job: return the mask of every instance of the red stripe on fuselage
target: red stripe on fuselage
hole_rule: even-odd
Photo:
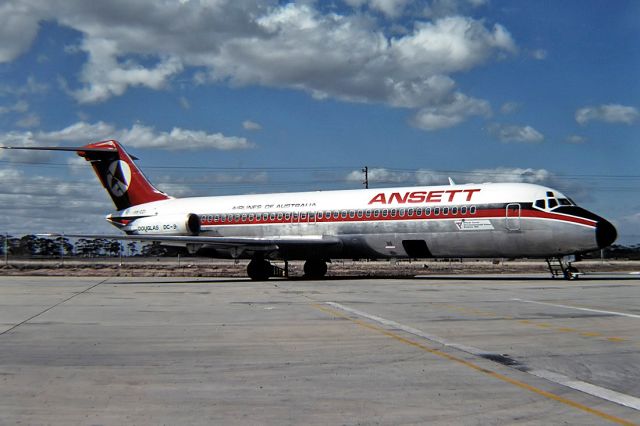
[[[448,215],[442,213],[443,207],[439,208],[440,212],[438,216],[434,214],[435,207],[431,207],[431,214],[425,215],[425,208],[421,208],[423,214],[417,214],[409,215],[406,208],[403,216],[399,216],[399,209],[382,209],[348,210],[345,218],[341,209],[337,218],[332,214],[328,219],[323,210],[323,217],[313,219],[309,219],[309,212],[304,219],[292,219],[293,213],[288,213],[290,217],[286,218],[284,212],[281,219],[275,218],[271,220],[271,212],[268,219],[263,219],[263,213],[253,214],[253,220],[248,219],[251,214],[247,213],[239,214],[239,218],[235,220],[235,214],[233,220],[222,222],[213,220],[213,216],[221,216],[221,214],[209,214],[201,216],[201,225],[207,226],[267,225],[274,224],[322,223],[368,222],[389,221],[471,219],[475,218],[492,219],[506,219],[506,208],[477,208],[475,213],[469,213],[468,208],[466,214],[461,214],[458,206],[458,213],[452,215],[451,207],[447,207],[449,211]],[[515,219],[517,218],[553,220],[592,227],[596,227],[596,221],[577,216],[542,211],[534,209],[521,209],[520,214],[509,218]],[[380,213],[376,218],[372,212],[377,211],[387,210],[386,218]],[[371,215],[367,217],[365,211],[372,211]],[[362,212],[362,217],[358,217],[357,211]],[[391,217],[391,210],[395,210],[395,215]],[[355,212],[354,217],[349,216],[351,211]]]

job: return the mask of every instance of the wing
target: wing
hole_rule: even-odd
[[[230,249],[234,248],[248,251],[271,252],[281,250],[288,250],[305,247],[329,248],[341,245],[341,241],[336,237],[320,235],[302,236],[250,237],[227,237],[205,236],[136,235],[88,234],[37,234],[42,237],[62,237],[140,241],[157,242],[167,245],[182,246],[200,248],[207,247],[221,249]]]

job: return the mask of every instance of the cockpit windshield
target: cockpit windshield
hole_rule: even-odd
[[[539,199],[534,202],[534,207],[541,210],[553,210],[561,206],[573,206],[577,205],[569,198],[556,198],[553,192],[547,192],[547,197],[544,199]]]

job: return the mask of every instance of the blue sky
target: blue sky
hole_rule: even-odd
[[[562,190],[583,206],[614,221],[619,230],[621,243],[640,243],[640,143],[640,2],[626,1],[519,2],[488,0],[352,0],[283,2],[242,0],[156,1],[7,0],[0,8],[0,145],[75,145],[116,138],[138,157],[145,173],[161,188],[177,196],[353,188],[361,187],[361,166],[369,166],[371,187],[446,183],[448,175],[460,182],[517,181],[540,183]],[[114,207],[83,160],[67,154],[0,152],[0,231],[16,235],[31,232],[111,232],[102,217]]]

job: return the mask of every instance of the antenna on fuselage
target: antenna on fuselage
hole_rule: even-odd
[[[450,177],[448,177],[449,184],[452,186],[456,185],[456,184],[452,178]]]

